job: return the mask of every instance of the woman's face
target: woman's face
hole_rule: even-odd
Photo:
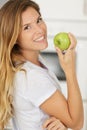
[[[21,49],[21,51],[25,52],[28,51],[28,52],[33,51],[39,51],[44,49],[47,48],[48,45],[47,40],[47,30],[46,26],[39,13],[33,8],[29,7],[27,10],[22,13],[22,28],[21,32],[18,37],[18,43]]]

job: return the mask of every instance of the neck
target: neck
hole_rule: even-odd
[[[37,65],[41,66],[39,60],[39,51],[35,51],[37,52],[33,51],[29,52],[31,51],[27,52],[22,52],[23,56],[25,59],[26,60],[31,62]]]

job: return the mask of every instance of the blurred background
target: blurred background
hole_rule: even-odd
[[[73,33],[76,37],[78,42],[76,49],[76,68],[77,76],[79,83],[80,88],[83,100],[84,108],[84,113],[85,117],[84,126],[82,130],[87,130],[87,87],[86,89],[87,85],[87,48],[87,0],[33,0],[35,1],[40,5],[42,16],[45,21],[47,25],[48,31],[48,40],[49,46],[46,50],[42,52],[42,55],[46,61],[49,68],[53,70],[60,81],[61,87],[64,94],[67,98],[67,96],[66,79],[63,71],[60,66],[53,43],[53,39],[56,33],[57,34],[59,32],[69,32]],[[0,6],[5,2],[8,0],[0,0]]]

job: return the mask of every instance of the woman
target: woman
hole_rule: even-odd
[[[46,49],[48,45],[47,38],[47,29],[45,23],[42,18],[39,7],[36,3],[30,0],[9,0],[0,10],[0,124],[3,128],[7,123],[12,116],[13,130],[41,130],[43,124],[43,128],[47,128],[49,130],[62,130],[66,129],[64,126],[74,129],[79,130],[83,127],[83,108],[82,99],[79,88],[76,76],[75,67],[75,52],[76,40],[74,36],[69,32],[69,37],[71,41],[71,45],[64,55],[58,47],[56,50],[60,60],[60,63],[65,73],[67,82],[68,98],[66,99],[61,92],[58,80],[54,74],[47,68],[41,56],[40,55],[40,51]]]

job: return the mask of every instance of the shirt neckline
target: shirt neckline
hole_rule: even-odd
[[[47,72],[48,69],[44,60],[42,56],[40,54],[39,56],[39,61],[42,65],[42,67],[35,64],[30,61],[26,61],[26,62],[28,65],[38,69],[46,70]]]

